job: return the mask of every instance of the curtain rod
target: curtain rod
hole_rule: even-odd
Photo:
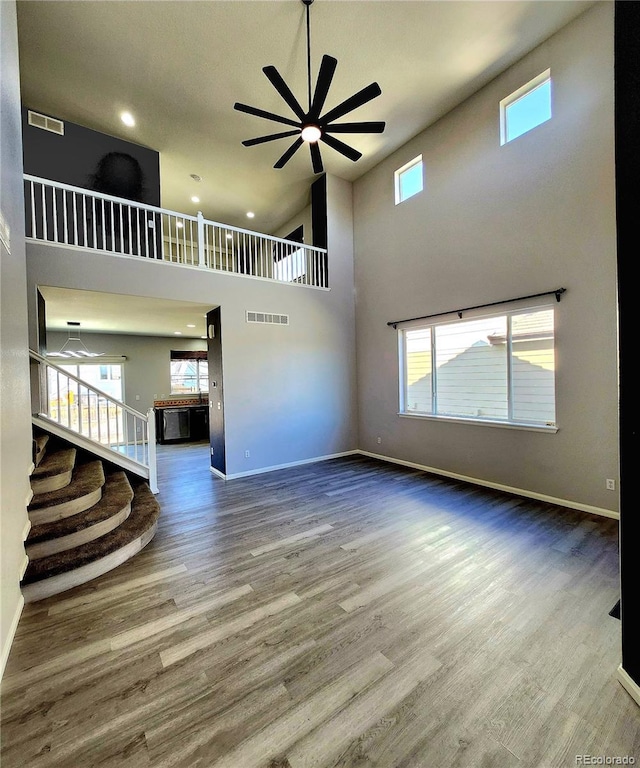
[[[395,328],[400,324],[419,320],[423,320],[455,313],[461,318],[463,312],[489,307],[530,299],[551,295],[555,295],[557,302],[560,302],[561,295],[566,292],[566,288],[561,287],[557,289],[540,293],[484,304],[468,307],[461,309],[437,313],[395,321],[387,322],[388,326]]]

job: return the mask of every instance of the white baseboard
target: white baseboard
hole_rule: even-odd
[[[0,680],[2,679],[15,635],[25,602],[24,597],[20,595],[5,643],[0,656]]]
[[[276,465],[272,465],[248,471],[224,475],[211,467],[211,471],[224,479],[229,480],[252,476],[270,472],[329,460],[337,458],[341,458],[359,454],[357,450],[348,451],[332,454]]]
[[[221,479],[226,480],[228,476],[213,467],[210,467],[210,472]]]
[[[20,580],[21,582],[26,572],[27,568],[29,564],[29,558],[26,553],[25,554],[21,563],[20,570]]]
[[[435,468],[420,464],[362,450],[358,450],[359,454],[380,460],[420,470],[434,474],[509,493],[557,505],[590,513],[596,515],[619,520],[619,513],[613,510],[609,510],[569,500],[554,497],[497,483],[486,481],[476,478]]]
[[[22,541],[25,542],[31,529],[32,525],[31,520],[27,518],[24,525],[22,535]]]
[[[617,671],[618,680],[625,689],[638,705],[640,705],[640,687],[629,675],[623,668],[621,664]]]

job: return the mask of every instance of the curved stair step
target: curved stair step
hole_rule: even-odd
[[[110,532],[126,520],[131,510],[131,504],[134,494],[126,474],[121,471],[107,475],[100,500],[87,510],[49,523],[33,526],[30,531],[26,541],[26,553],[30,560],[34,560],[64,551],[96,539]]]
[[[98,460],[76,466],[70,483],[66,487],[53,491],[35,494],[28,508],[28,512],[32,525],[38,525],[50,522],[85,511],[100,500],[105,479],[102,462]]]
[[[72,448],[66,448],[46,453],[34,470],[31,476],[30,483],[34,494],[46,493],[66,487],[71,481],[76,459],[76,450]]]
[[[109,533],[95,540],[72,549],[30,562],[21,585],[25,602],[35,602],[67,590],[94,579],[116,567],[132,557],[151,541],[155,533],[160,509],[158,502],[146,483],[141,483],[134,488],[134,495],[131,512],[126,521]]]
[[[34,466],[38,467],[42,460],[45,454],[47,444],[49,440],[49,435],[45,434],[39,434],[34,436],[33,441],[33,456]]]

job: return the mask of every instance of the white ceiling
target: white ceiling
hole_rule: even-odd
[[[307,204],[314,175],[304,146],[281,171],[271,167],[292,140],[286,139],[246,149],[240,141],[285,129],[277,124],[233,110],[236,100],[286,116],[292,114],[262,72],[264,65],[274,64],[303,105],[306,98],[306,66],[305,9],[300,0],[57,0],[18,0],[18,15],[22,98],[24,106],[159,150],[163,207],[191,214],[200,208],[208,218],[265,232],[274,232]],[[383,93],[344,120],[386,120],[384,134],[343,137],[365,155],[354,164],[322,143],[326,171],[349,180],[356,179],[594,3],[587,0],[318,0],[311,7],[311,46],[314,83],[321,55],[328,52],[339,61],[326,104],[327,110],[375,80]],[[122,110],[130,110],[137,119],[135,128],[126,128],[118,118]],[[193,172],[204,178],[199,184],[189,177]],[[256,211],[255,220],[246,219],[246,210]],[[202,199],[199,205],[189,200],[195,193]]]
[[[46,329],[52,331],[68,331],[67,322],[80,322],[80,334],[98,332],[155,336],[180,336],[186,338],[199,338],[206,333],[205,314],[215,306],[184,302],[53,287],[39,286],[45,302]],[[196,326],[189,329],[189,324]]]

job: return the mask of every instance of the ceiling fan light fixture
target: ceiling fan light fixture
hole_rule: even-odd
[[[322,133],[321,129],[316,125],[311,124],[303,126],[301,133],[301,136],[303,140],[309,143],[315,143],[321,139]]]
[[[292,139],[292,143],[274,164],[274,168],[281,169],[305,143],[308,145],[314,174],[324,173],[319,142],[323,142],[340,154],[354,162],[362,157],[362,153],[331,134],[338,133],[350,134],[359,133],[383,133],[386,124],[381,121],[370,121],[335,123],[335,121],[382,94],[379,83],[373,82],[327,112],[322,113],[337,65],[337,59],[326,54],[322,57],[314,90],[312,92],[311,69],[310,23],[309,7],[315,0],[300,0],[306,9],[307,75],[308,109],[303,108],[274,65],[263,66],[263,72],[297,119],[283,116],[239,102],[234,103],[234,109],[253,116],[270,120],[290,128],[286,130],[242,141],[243,145],[249,147],[286,138]]]

